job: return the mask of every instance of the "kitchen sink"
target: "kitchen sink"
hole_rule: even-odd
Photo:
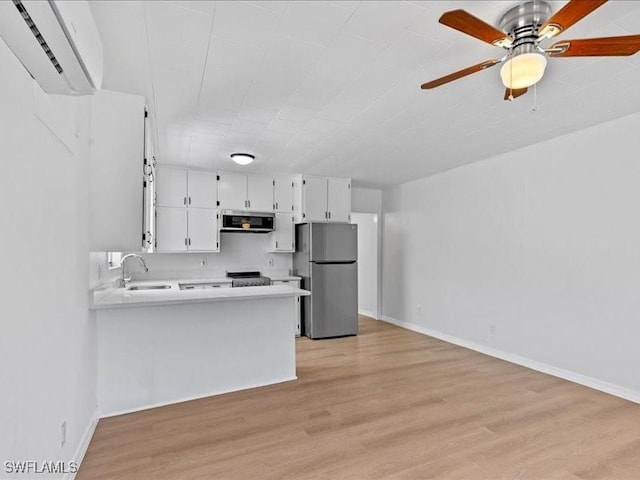
[[[126,287],[127,292],[128,291],[135,291],[156,290],[161,290],[170,289],[171,285],[164,284],[160,284],[158,285],[137,285]]]

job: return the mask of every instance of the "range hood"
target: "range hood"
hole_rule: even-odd
[[[275,214],[270,212],[258,212],[236,211],[227,210],[222,212],[222,217],[221,232],[269,233],[274,231],[275,218]]]

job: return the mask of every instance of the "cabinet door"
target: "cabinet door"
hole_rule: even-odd
[[[156,207],[156,247],[155,251],[162,252],[182,252],[187,250],[187,210],[180,207]]]
[[[166,207],[185,207],[187,202],[187,170],[160,166],[157,169],[157,181],[156,188],[157,200],[156,205]]]
[[[193,208],[188,210],[188,251],[217,251],[219,246],[217,222],[216,213],[218,212],[214,209],[201,209]]]
[[[351,196],[350,179],[338,178],[329,178],[328,181],[328,220],[334,222],[350,222],[351,206]]]
[[[280,252],[294,252],[294,225],[292,213],[284,213],[280,212],[275,214],[275,230],[272,236],[272,250]]]
[[[226,172],[219,173],[220,179],[218,183],[218,199],[220,202],[220,208],[228,210],[242,210],[246,209],[247,201],[247,176],[243,174],[230,173]]]
[[[215,209],[217,206],[217,184],[216,173],[212,172],[188,170],[188,195],[187,206],[195,208],[202,208]]]
[[[247,208],[252,211],[273,211],[273,178],[253,175],[249,175],[247,185],[247,197],[248,203]]]
[[[274,181],[274,203],[275,211],[280,212],[293,212],[293,182],[288,178],[276,178]]]
[[[323,177],[303,177],[303,206],[302,210],[303,216],[303,222],[312,222],[327,221],[327,179]]]

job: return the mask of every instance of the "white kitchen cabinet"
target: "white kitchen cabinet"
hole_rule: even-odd
[[[349,222],[351,213],[351,181],[347,178],[328,178],[327,183],[328,189],[327,200],[328,220],[335,222]]]
[[[313,177],[305,176],[302,180],[302,195],[303,199],[302,206],[302,218],[304,222],[314,222],[327,221],[327,179],[323,177]]]
[[[162,252],[183,252],[187,250],[187,209],[179,207],[156,207],[156,236],[155,251]]]
[[[158,166],[157,170],[156,199],[156,205],[163,207],[186,207],[188,194],[187,181],[188,181],[186,169],[163,166]]]
[[[294,218],[291,213],[277,212],[275,215],[275,229],[273,233],[271,233],[271,252],[294,252]]]
[[[349,178],[333,178],[309,176],[300,176],[297,181],[300,185],[295,188],[294,203],[297,222],[349,222],[351,210],[351,183]]]
[[[145,147],[145,97],[100,89],[91,99],[91,151],[89,157],[88,177],[91,214],[89,220],[89,247],[91,251],[140,252],[143,246],[143,194]],[[76,140],[72,133],[72,141]],[[55,125],[48,125],[55,129]]]
[[[301,304],[300,297],[296,297],[297,299],[296,317],[295,334],[296,337],[300,337],[301,333]],[[287,285],[291,286],[295,288],[300,288],[300,280],[275,280],[271,283],[274,285]]]
[[[219,172],[218,197],[221,209],[228,210],[245,210],[247,207],[247,176],[243,174],[232,173],[228,172]]]
[[[219,232],[218,225],[217,210],[213,209],[188,208],[187,237],[187,251],[215,251],[219,249]]]
[[[219,251],[219,243],[218,214],[216,209],[185,208],[179,207],[156,207],[156,237],[155,252],[184,252],[201,251],[212,252]]]
[[[273,211],[273,178],[268,176],[248,175],[225,172],[220,172],[219,177],[220,178],[218,187],[220,207],[225,210],[266,211]]]
[[[215,209],[217,205],[217,176],[215,172],[206,171],[188,170],[188,193],[187,206],[190,208],[200,208]]]
[[[286,212],[290,213],[293,212],[294,196],[294,191],[293,182],[290,178],[284,177],[276,177],[273,182],[273,187],[274,209],[277,212]]]
[[[247,178],[247,209],[253,211],[273,211],[273,177],[250,175]]]

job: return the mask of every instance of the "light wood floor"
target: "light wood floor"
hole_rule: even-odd
[[[359,337],[313,341],[303,338],[298,341],[298,381],[213,397],[101,420],[79,473],[78,480],[253,479],[567,479],[640,479],[640,405],[380,322],[361,317]]]

